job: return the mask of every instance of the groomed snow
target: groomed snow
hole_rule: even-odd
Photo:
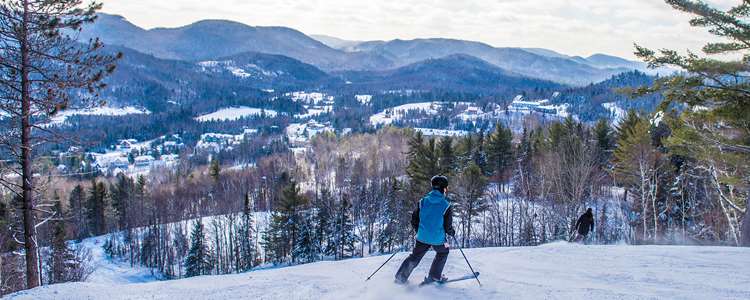
[[[277,112],[273,110],[247,107],[243,106],[238,107],[234,107],[224,108],[212,113],[201,115],[195,119],[200,122],[219,121],[231,121],[238,120],[245,117],[261,116],[264,111],[266,116],[272,118],[277,116]]]
[[[415,287],[429,268],[434,252],[429,252],[412,275],[409,286],[400,286],[393,283],[393,275],[408,253],[400,253],[367,283],[364,279],[388,258],[381,256],[333,262],[321,262],[293,267],[262,270],[232,275],[196,277],[178,280],[135,283],[123,280],[116,283],[92,282],[51,285],[9,295],[8,299],[203,299],[442,299],[748,299],[750,295],[750,273],[746,269],[750,262],[750,249],[725,247],[652,246],[586,246],[563,243],[555,243],[537,247],[469,249],[465,251],[475,269],[481,273],[482,288],[473,280],[451,283],[445,286]],[[461,254],[453,249],[444,272],[447,276],[462,276],[469,272]]]

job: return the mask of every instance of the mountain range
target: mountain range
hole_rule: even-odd
[[[570,85],[583,85],[604,80],[614,75],[631,70],[645,70],[644,64],[602,54],[587,57],[569,56],[545,49],[494,47],[484,43],[450,39],[427,39],[376,41],[350,41],[324,36],[309,36],[297,30],[284,27],[269,27],[251,26],[236,22],[223,20],[206,20],[175,28],[164,28],[144,29],[131,23],[121,16],[101,14],[96,22],[85,27],[80,38],[100,37],[105,44],[126,47],[158,58],[196,62],[216,59],[251,52],[285,56],[316,67],[325,72],[371,71],[384,72],[431,59],[438,59],[457,54],[473,56],[510,73],[526,77],[542,79]]]

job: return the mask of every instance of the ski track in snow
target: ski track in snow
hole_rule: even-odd
[[[83,246],[91,250],[90,254],[95,268],[94,272],[89,277],[87,282],[102,284],[118,284],[153,282],[158,279],[146,268],[140,267],[131,267],[129,263],[113,261],[107,258],[103,246],[106,240],[106,236],[102,236],[83,240]]]
[[[429,268],[434,252],[429,252],[411,276],[409,285],[402,286],[392,283],[393,275],[401,262],[408,254],[404,252],[397,254],[369,283],[363,280],[388,258],[381,256],[333,262],[321,262],[291,267],[261,270],[239,274],[195,277],[180,280],[143,282],[154,278],[119,274],[132,272],[126,268],[101,266],[107,271],[97,271],[89,282],[52,285],[10,295],[7,299],[223,299],[505,299],[750,299],[750,273],[746,269],[750,262],[750,249],[725,247],[653,246],[583,246],[560,242],[537,247],[469,249],[465,251],[476,271],[481,272],[482,288],[472,279],[440,286],[416,287]],[[444,273],[449,277],[459,277],[470,273],[461,255],[456,249],[452,249]]]

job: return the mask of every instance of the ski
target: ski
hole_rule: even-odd
[[[432,284],[442,285],[447,283],[460,281],[472,279],[479,276],[479,272],[476,272],[473,274],[466,275],[461,277],[453,278],[443,281],[424,281],[418,285],[420,286],[420,287]]]

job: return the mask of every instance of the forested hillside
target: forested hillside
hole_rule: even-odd
[[[518,251],[526,262],[544,262],[521,271],[523,291],[531,279],[554,273],[555,285],[533,287],[542,295],[564,290],[570,297],[694,297],[741,298],[747,291],[730,279],[712,291],[686,289],[680,278],[700,286],[708,274],[720,279],[719,271],[743,273],[742,247],[750,246],[750,118],[748,71],[750,2],[725,11],[693,0],[667,0],[667,4],[694,17],[690,25],[708,30],[722,42],[708,43],[699,54],[634,46],[641,63],[603,54],[576,56],[541,48],[497,47],[484,43],[443,38],[379,41],[349,41],[323,37],[331,47],[291,28],[254,26],[228,20],[205,20],[174,28],[142,29],[122,17],[100,13],[101,6],[74,0],[16,1],[0,2],[0,185],[0,294],[19,298],[58,295],[88,297],[113,283],[69,284],[86,280],[103,264],[111,274],[129,267],[151,279],[180,280],[169,297],[213,295],[212,286],[193,295],[184,288],[204,276],[251,272],[245,277],[281,276],[295,271],[255,271],[285,267],[331,271],[329,266],[371,267],[370,257],[412,250],[421,220],[411,215],[428,192],[440,202],[434,216],[439,250],[444,233],[456,237],[446,241],[450,248],[514,247],[468,251],[486,258],[481,273],[509,263],[505,254]],[[588,258],[611,262],[596,272],[574,271],[578,279],[598,277],[594,288],[560,279],[560,260]],[[487,290],[446,295],[491,298],[501,295],[496,282],[515,283],[510,277],[482,273],[494,281]],[[320,274],[315,286],[300,284],[325,296],[333,286],[330,274]],[[657,257],[667,257],[670,269],[651,274]],[[132,297],[149,298],[159,283]],[[564,261],[564,266],[588,266],[586,262]],[[463,275],[452,260],[448,270]],[[670,279],[653,283],[653,274]],[[590,248],[606,251],[589,257]],[[695,269],[690,278],[677,273]],[[732,256],[712,261],[713,254]],[[682,250],[667,245],[693,246]]]

